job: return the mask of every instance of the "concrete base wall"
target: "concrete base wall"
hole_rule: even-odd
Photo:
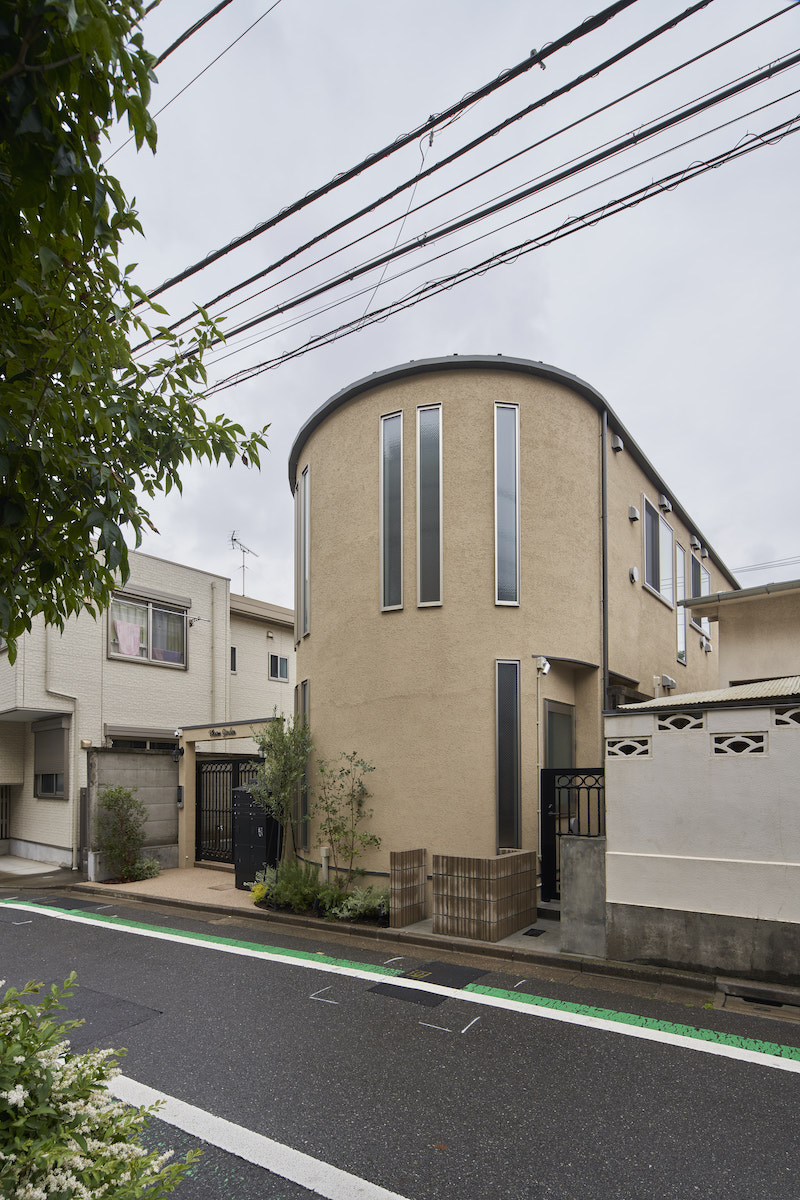
[[[800,984],[800,924],[714,914],[610,903],[606,907],[607,954],[612,959],[662,965],[751,978]]]
[[[141,857],[158,859],[162,870],[178,868],[178,848],[176,844],[162,847],[152,846],[146,846]],[[112,877],[111,873],[106,867],[101,854],[96,851],[89,851],[88,858],[87,877],[90,882],[102,882]]]
[[[7,842],[9,855],[38,862],[47,863],[66,868],[72,868],[72,853],[70,847],[59,847],[12,837]]]
[[[566,953],[606,957],[606,884],[605,865],[606,839],[581,837],[568,835],[560,838],[561,882],[560,886],[561,902],[561,950]]]

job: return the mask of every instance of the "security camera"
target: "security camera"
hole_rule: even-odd
[[[181,735],[181,730],[177,728],[174,732],[174,736],[176,737],[180,737]]]

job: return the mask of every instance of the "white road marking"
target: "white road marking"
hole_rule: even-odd
[[[383,965],[388,965],[392,963],[403,961],[404,956],[398,956],[384,961]]]
[[[0,901],[5,907],[27,911],[34,909],[39,915],[72,923],[89,925],[112,932],[138,936],[250,958],[378,983],[386,983],[483,1006],[654,1042],[800,1074],[800,1059],[786,1057],[729,1043],[708,1041],[687,1035],[625,1022],[624,1014],[617,1020],[516,1000],[504,995],[494,995],[455,989],[402,976],[388,978],[385,974],[370,969],[277,953],[265,948],[225,943],[147,927],[105,923],[89,916],[63,912],[47,907],[38,908],[29,902],[15,903]]]
[[[422,1026],[445,1032],[451,1033],[454,1031],[448,1028],[442,1027],[425,1022],[419,1021],[418,1024]]]
[[[208,1143],[308,1189],[329,1200],[407,1200],[402,1196],[336,1167],[127,1077],[120,1075],[109,1082],[109,1089],[119,1100],[137,1107],[163,1103],[157,1114],[158,1119]]]
[[[11,923],[15,926],[19,926],[33,923],[31,919],[26,921],[18,921],[13,922]]]
[[[309,997],[312,1000],[317,1000],[323,1003],[335,1005],[338,1005],[338,1002],[322,997],[320,993],[330,989],[331,984],[326,987],[321,989]]]
[[[472,1021],[471,1020],[465,1028],[461,1030],[461,1033],[464,1034],[475,1024],[482,1018],[476,1016]]]

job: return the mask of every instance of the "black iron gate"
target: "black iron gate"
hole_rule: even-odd
[[[541,770],[541,847],[542,867],[541,900],[546,901],[560,898],[560,838],[565,834],[592,837],[605,836],[604,769],[562,769],[550,768]]]
[[[260,759],[225,759],[197,762],[196,773],[196,860],[234,863],[233,814],[233,788],[249,784],[254,778]]]

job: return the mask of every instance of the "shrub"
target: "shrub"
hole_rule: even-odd
[[[120,786],[106,787],[99,795],[97,820],[96,841],[106,866],[112,877],[127,881],[132,881],[156,877],[159,873],[160,867],[156,859],[141,857],[145,839],[144,829],[147,813],[145,804],[133,794],[135,790]]]
[[[389,910],[389,888],[376,889],[371,885],[366,888],[355,887],[350,894],[344,895],[340,903],[329,909],[329,915],[341,920],[356,921],[360,919],[371,919],[375,920],[387,917]]]
[[[193,1150],[183,1162],[164,1165],[172,1153],[148,1152],[139,1140],[155,1110],[130,1108],[111,1098],[105,1084],[119,1072],[114,1056],[125,1051],[98,1050],[85,1054],[71,1053],[63,1033],[83,1022],[52,1020],[51,1012],[64,1007],[60,1000],[70,995],[75,976],[73,972],[61,988],[54,984],[42,1000],[37,999],[43,985],[29,981],[21,991],[10,987],[0,1002],[0,1128],[3,1132],[0,1154],[0,1194],[10,1200],[62,1200],[103,1196],[119,1200],[161,1200],[172,1192],[199,1153]]]
[[[318,845],[329,844],[337,885],[347,891],[353,878],[356,861],[365,849],[381,847],[381,837],[360,828],[362,822],[372,816],[373,810],[365,808],[365,802],[372,797],[365,784],[365,777],[375,769],[354,752],[340,754],[337,765],[318,759],[319,782],[317,786],[315,814],[320,818]]]
[[[318,865],[311,863],[302,863],[296,859],[282,861],[277,871],[266,867],[258,873],[256,882],[250,887],[254,903],[265,902],[277,908],[290,908],[297,913],[308,911],[313,907],[320,890],[318,879]]]

